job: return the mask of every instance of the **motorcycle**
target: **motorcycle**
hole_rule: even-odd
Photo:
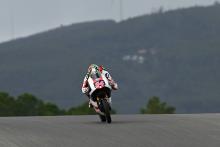
[[[96,71],[91,73],[88,79],[88,83],[90,87],[90,91],[89,94],[91,98],[90,97],[90,102],[93,106],[95,110],[98,114],[102,122],[106,122],[107,120],[107,123],[111,123],[112,122],[111,118],[111,114],[110,98],[112,88],[109,84],[108,79],[98,71]]]

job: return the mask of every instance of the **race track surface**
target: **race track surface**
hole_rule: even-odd
[[[50,117],[6,117],[0,118],[0,147],[220,147],[220,114],[177,114],[175,115],[116,115],[112,116],[113,121],[112,124],[108,124],[99,122],[98,116],[72,116]]]

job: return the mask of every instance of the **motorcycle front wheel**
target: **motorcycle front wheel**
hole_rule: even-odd
[[[105,115],[105,117],[108,123],[111,123],[112,122],[111,117],[109,104],[104,98],[102,101],[103,110]]]
[[[104,115],[100,115],[99,113],[99,117],[101,121],[102,122],[106,122],[106,117]]]

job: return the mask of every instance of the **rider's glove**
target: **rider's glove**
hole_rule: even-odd
[[[109,83],[112,88],[112,89],[117,90],[118,88],[117,82],[116,84],[113,80],[111,81],[109,81]]]
[[[88,87],[83,87],[82,90],[83,93],[88,93],[89,89]]]
[[[113,83],[115,84],[111,87],[115,90],[119,89],[118,88],[118,87],[117,83]]]

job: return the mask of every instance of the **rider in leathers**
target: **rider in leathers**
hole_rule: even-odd
[[[82,87],[82,93],[86,94],[89,98],[89,107],[91,107],[91,105],[94,106],[95,111],[97,112],[98,110],[97,105],[91,98],[89,94],[90,88],[88,83],[88,79],[90,74],[93,69],[98,70],[99,70],[101,74],[105,76],[108,80],[109,84],[112,88],[113,90],[117,90],[118,89],[118,85],[117,84],[110,75],[108,71],[102,66],[98,66],[95,64],[91,64],[88,69],[88,71],[84,79]],[[111,97],[109,97],[109,103],[111,103]]]

